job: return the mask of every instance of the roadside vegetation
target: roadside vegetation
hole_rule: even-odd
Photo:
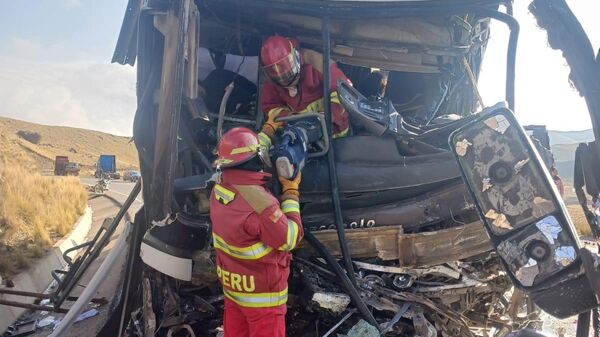
[[[0,152],[0,275],[9,275],[27,267],[31,260],[44,255],[48,248],[71,230],[74,224],[84,211],[87,201],[87,193],[76,177],[61,177],[43,176],[36,170],[35,163],[22,154]]]
[[[581,207],[578,201],[574,190],[572,181],[568,180],[564,180],[565,188],[565,194],[563,198],[567,207],[568,212],[579,235],[585,237],[591,237],[592,235],[591,229],[589,225]]]

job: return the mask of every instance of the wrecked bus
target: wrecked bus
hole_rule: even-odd
[[[509,111],[515,107],[514,84],[518,23],[513,19],[511,1],[484,0],[472,1],[342,1],[130,0],[112,62],[137,66],[137,106],[133,134],[139,154],[143,185],[138,182],[134,191],[143,194],[144,206],[136,215],[120,301],[102,332],[132,336],[164,336],[185,331],[188,335],[217,336],[222,322],[223,295],[217,280],[211,238],[208,199],[214,179],[214,149],[222,132],[240,125],[259,131],[265,117],[258,104],[265,76],[260,70],[260,45],[265,37],[278,34],[295,38],[301,47],[322,53],[323,75],[327,84],[331,62],[335,62],[356,86],[340,83],[336,94],[350,115],[351,129],[347,137],[334,139],[326,122],[331,120],[329,87],[324,88],[324,111],[288,119],[289,124],[299,122],[309,133],[300,202],[306,238],[293,257],[289,292],[287,330],[290,336],[325,336],[348,333],[352,326],[365,324],[388,336],[506,336],[512,331],[539,326],[540,307],[561,318],[589,310],[598,304],[585,278],[579,252],[581,245],[531,142]],[[506,103],[484,108],[475,86],[490,33],[490,20],[502,21],[510,30],[506,65]],[[372,97],[357,89],[375,69],[386,75],[387,85],[384,97]],[[207,83],[214,68],[235,73],[219,90],[211,90]],[[514,191],[517,180],[529,195]],[[230,104],[242,95],[251,99]],[[58,294],[68,294],[67,285]]]

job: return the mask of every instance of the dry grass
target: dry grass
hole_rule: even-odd
[[[9,274],[26,267],[31,259],[42,256],[48,247],[71,230],[74,223],[83,212],[87,202],[87,194],[77,178],[71,177],[56,177],[42,176],[36,171],[32,161],[25,157],[17,155],[8,157],[0,152],[0,273]]]
[[[0,274],[11,274],[27,266],[32,259],[42,256],[52,244],[70,231],[72,226],[82,213],[87,202],[87,194],[77,178],[45,176],[39,173],[53,171],[54,159],[56,155],[67,155],[71,161],[79,163],[82,167],[82,174],[91,173],[99,155],[105,153],[116,155],[118,169],[134,168],[138,166],[137,153],[134,144],[129,142],[129,138],[116,136],[100,132],[75,128],[54,126],[46,126],[0,117]],[[39,134],[39,142],[35,144],[20,137],[17,133],[22,130]]]
[[[580,205],[578,201],[571,182],[565,180],[565,194],[563,198],[567,207],[567,209],[575,227],[578,232],[580,236],[592,236],[591,230]]]
[[[580,205],[568,205],[567,208],[574,225],[576,229],[580,236],[592,236],[591,230],[589,225],[582,210]]]

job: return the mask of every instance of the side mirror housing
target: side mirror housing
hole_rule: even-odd
[[[535,303],[545,311],[562,319],[598,306],[595,294],[588,281],[580,256],[582,247],[570,218],[548,172],[531,141],[510,110],[502,107],[483,112],[479,117],[452,133],[449,139],[450,146],[457,160],[465,182],[476,203],[479,214],[485,226],[491,241],[508,274],[516,286],[529,294]]]

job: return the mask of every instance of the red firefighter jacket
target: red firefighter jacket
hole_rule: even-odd
[[[302,50],[301,61],[302,62],[299,82],[297,86],[297,93],[294,97],[290,96],[288,89],[280,86],[271,81],[267,81],[263,86],[261,97],[261,107],[263,112],[267,114],[266,118],[309,112],[324,112],[323,88],[322,56],[320,53],[310,50]],[[331,103],[333,130],[334,137],[343,137],[348,133],[349,127],[349,122],[348,115],[343,106],[341,105],[337,95],[337,82],[340,78],[350,82],[333,61],[330,66],[330,71],[331,77],[330,81]]]
[[[294,200],[285,200],[281,203],[263,186],[270,179],[270,174],[231,169],[223,172],[222,181],[213,188],[210,201],[210,212],[214,245],[217,263],[217,275],[223,287],[224,295],[230,300],[243,307],[259,308],[283,306],[287,300],[287,285],[291,255],[290,251],[295,248],[303,236],[303,228],[301,222],[298,202]]]

